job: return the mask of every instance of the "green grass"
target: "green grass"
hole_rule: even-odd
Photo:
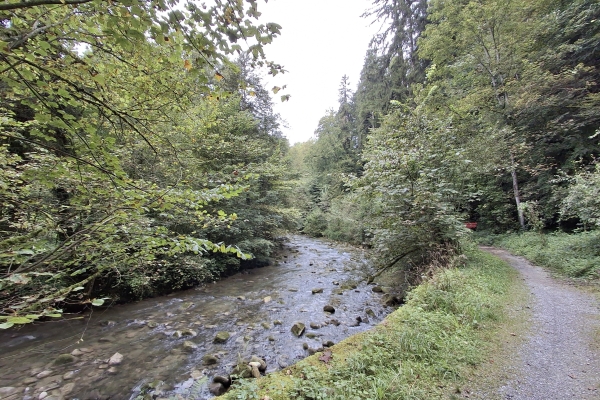
[[[600,231],[592,231],[573,234],[562,233],[540,234],[530,232],[519,234],[499,235],[491,238],[492,244],[508,249],[515,254],[523,256],[535,264],[552,269],[552,270],[568,277],[596,279],[600,278]]]
[[[501,260],[472,247],[467,250],[467,262],[461,266],[438,271],[432,278],[415,289],[409,295],[406,304],[394,312],[372,330],[349,338],[332,348],[333,358],[329,365],[319,360],[320,352],[289,368],[256,381],[243,383],[225,395],[227,399],[353,399],[422,399],[453,398],[475,369],[484,362],[493,348],[490,339],[501,328],[506,306],[510,304],[519,285],[516,272]]]

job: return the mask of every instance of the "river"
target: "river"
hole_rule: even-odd
[[[393,309],[382,306],[382,293],[374,293],[371,286],[367,286],[365,276],[370,269],[362,251],[352,247],[300,236],[291,236],[270,266],[245,271],[212,284],[166,296],[95,311],[85,315],[69,315],[62,321],[33,324],[14,330],[0,332],[0,399],[134,399],[144,394],[149,398],[185,397],[195,381],[208,382],[216,374],[229,374],[239,359],[257,355],[267,362],[267,372],[275,371],[296,362],[329,341],[336,343],[351,335],[369,329]],[[303,322],[307,329],[301,337],[296,337],[290,330],[295,322]],[[218,332],[228,332],[231,337],[224,343],[213,343]],[[198,398],[204,399],[212,397],[204,383]],[[334,307],[335,313],[323,312],[326,305]]]

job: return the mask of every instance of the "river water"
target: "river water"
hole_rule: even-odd
[[[84,316],[67,316],[68,320],[25,326],[19,330],[0,332],[0,399],[133,399],[144,394],[149,398],[186,397],[192,385],[199,381],[208,383],[214,375],[229,374],[238,360],[256,355],[266,360],[269,372],[278,370],[296,362],[309,354],[305,347],[316,349],[329,340],[335,343],[349,336],[368,329],[381,320],[392,309],[382,306],[381,295],[365,284],[365,275],[370,269],[362,251],[352,247],[300,236],[291,236],[271,266],[246,271],[214,283],[168,296],[149,299],[94,312]],[[305,323],[307,329],[300,338],[292,334],[291,327],[297,322]],[[214,343],[215,335],[224,330],[231,335],[225,344]],[[202,399],[211,397],[205,384],[196,398]],[[107,363],[117,353],[123,356],[120,362]],[[324,305],[334,306],[335,313],[323,312]],[[206,356],[212,356],[216,364],[205,365]],[[322,293],[313,294],[313,289],[323,289]]]

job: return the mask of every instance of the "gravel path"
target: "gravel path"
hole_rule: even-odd
[[[594,297],[567,284],[553,279],[541,268],[533,265],[523,258],[514,256],[505,251],[493,248],[481,248],[496,255],[508,262],[521,273],[532,294],[533,325],[528,338],[520,350],[520,366],[516,364],[514,378],[501,387],[500,394],[504,399],[517,400],[525,399],[529,400],[600,399],[600,304]]]

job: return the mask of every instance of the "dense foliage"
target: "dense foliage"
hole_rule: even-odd
[[[265,66],[274,75],[282,67],[265,60],[262,47],[280,33],[278,24],[256,25],[258,14],[256,1],[216,1],[209,7],[194,2],[81,0],[77,1],[4,2],[0,7],[0,59],[0,165],[0,320],[2,328],[49,316],[59,316],[64,307],[102,304],[105,297],[126,300],[192,286],[238,268],[241,260],[270,253],[277,230],[283,226],[281,180],[286,176],[283,160],[288,143],[280,136],[278,116],[272,112],[271,98],[252,69]],[[237,53],[241,55],[236,63],[229,60]],[[235,42],[244,40],[246,51]]]
[[[484,0],[435,0],[429,1],[377,0],[365,15],[384,25],[365,55],[365,62],[356,93],[322,120],[314,141],[303,145],[308,190],[312,195],[305,204],[305,232],[372,245],[383,266],[391,265],[403,258],[420,263],[437,247],[455,247],[467,221],[478,222],[478,228],[495,232],[591,229],[598,226],[598,172],[600,79],[600,4],[589,0]],[[339,214],[350,223],[340,228]]]

